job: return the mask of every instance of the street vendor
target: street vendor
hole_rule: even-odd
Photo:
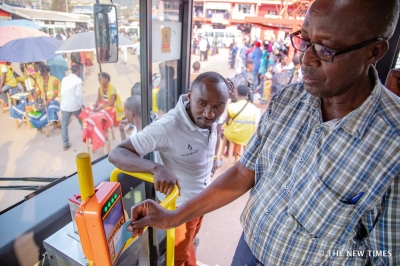
[[[99,75],[99,80],[100,86],[97,99],[93,107],[93,112],[97,112],[104,109],[112,116],[114,126],[117,126],[124,117],[125,116],[124,111],[124,107],[117,91],[114,86],[110,82],[110,75],[104,72]]]
[[[45,126],[51,122],[56,122],[58,127],[60,127],[58,113],[60,105],[59,102],[60,98],[59,93],[61,82],[55,77],[50,75],[50,67],[47,65],[40,65],[40,77],[36,79],[35,87],[34,100],[34,108],[27,108],[28,113],[28,117],[34,127],[39,129]],[[42,119],[46,113],[47,114],[46,119]]]

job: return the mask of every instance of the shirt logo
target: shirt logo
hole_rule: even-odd
[[[200,151],[197,149],[193,149],[193,148],[189,143],[187,147],[187,149],[190,151],[185,154],[181,154],[181,156],[189,156],[197,153]]]

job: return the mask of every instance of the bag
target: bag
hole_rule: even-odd
[[[236,117],[244,110],[247,105],[248,105],[249,101],[247,99],[246,103],[241,109],[234,117],[230,119],[229,123],[226,124],[228,125],[232,122],[233,122]]]
[[[44,100],[40,98],[41,99],[36,100],[38,101],[38,108],[37,106],[36,111],[41,112],[45,109],[44,102]]]

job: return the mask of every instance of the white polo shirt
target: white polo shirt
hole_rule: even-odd
[[[210,182],[210,176],[213,164],[213,159],[216,143],[217,134],[216,129],[216,123],[213,124],[211,130],[199,128],[190,118],[185,108],[189,102],[187,95],[181,95],[175,108],[171,110],[158,120],[152,123],[136,134],[130,137],[132,144],[141,157],[153,151],[158,151],[155,155],[155,161],[168,167],[177,177],[181,191],[177,201],[177,207],[193,196],[201,192]],[[165,195],[157,192],[157,197],[161,200],[165,198]]]

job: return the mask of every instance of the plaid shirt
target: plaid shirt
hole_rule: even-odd
[[[242,164],[255,172],[255,184],[251,191],[249,200],[241,216],[241,222],[244,229],[245,239],[256,258],[265,265],[364,265],[369,262],[373,265],[400,265],[400,99],[386,89],[379,81],[375,69],[371,68],[370,74],[375,80],[375,86],[370,96],[361,106],[341,119],[323,122],[321,115],[320,99],[312,96],[305,91],[302,83],[291,85],[276,94],[262,118],[259,126],[249,143],[241,160]],[[364,192],[363,196],[355,203],[350,202],[359,192]],[[364,228],[365,236],[361,236]]]

